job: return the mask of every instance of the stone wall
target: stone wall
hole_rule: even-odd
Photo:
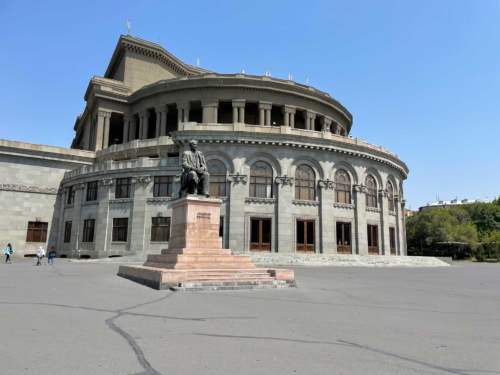
[[[47,241],[44,243],[26,242],[28,221],[48,222],[47,240],[49,238],[59,185],[66,171],[91,163],[94,158],[94,153],[89,152],[10,141],[0,140],[0,175],[2,179],[0,183],[0,228],[0,248],[4,248],[9,241],[16,251],[16,257],[34,253],[39,245],[47,246]]]

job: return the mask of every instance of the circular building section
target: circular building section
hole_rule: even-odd
[[[236,252],[251,252],[398,255],[405,255],[403,182],[408,172],[406,165],[395,155],[384,149],[350,137],[352,117],[348,110],[328,94],[298,83],[261,76],[218,74],[184,64],[157,45],[128,36],[120,38],[105,76],[92,78],[85,96],[88,105],[75,123],[76,136],[71,147],[97,151],[94,163],[66,173],[61,185],[57,206],[58,248],[69,257],[104,257],[158,252],[169,245],[171,214],[168,202],[178,196],[180,169],[179,159],[191,139],[196,139],[206,158],[210,175],[210,194],[222,200],[220,230],[224,245]]]

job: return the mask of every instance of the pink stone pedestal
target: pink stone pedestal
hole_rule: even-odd
[[[220,209],[221,201],[217,199],[194,196],[188,196],[171,202],[172,214],[172,222],[171,235],[168,249],[162,250],[161,254],[149,255],[143,266],[120,266],[118,275],[156,289],[193,290],[251,289],[254,288],[274,288],[295,286],[293,270],[257,268],[248,255],[233,255],[230,249],[223,249],[219,231]]]

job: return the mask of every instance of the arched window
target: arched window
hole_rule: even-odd
[[[226,175],[227,170],[225,166],[221,161],[217,160],[209,160],[207,164],[208,164],[208,171],[210,175],[209,180],[209,192],[210,196],[219,197],[225,197],[227,192]]]
[[[336,202],[340,203],[351,204],[351,183],[350,178],[348,174],[345,170],[339,169],[335,174]]]
[[[394,212],[395,208],[394,195],[394,188],[392,183],[390,182],[392,181],[387,181],[387,191],[388,205],[389,211]]]
[[[272,169],[268,163],[261,161],[257,161],[251,166],[250,175],[250,197],[271,198],[273,193],[272,188],[273,173]]]
[[[300,200],[308,200],[312,201],[316,199],[315,174],[312,168],[307,165],[301,165],[297,167],[295,174],[295,199]]]
[[[369,175],[366,177],[365,184],[367,189],[366,194],[366,206],[376,208],[377,206],[377,184],[373,176]]]

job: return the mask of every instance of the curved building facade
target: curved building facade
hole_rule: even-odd
[[[326,93],[292,81],[244,74],[219,74],[183,63],[158,45],[128,36],[121,36],[104,77],[92,77],[85,94],[86,108],[76,121],[72,148],[95,152],[94,162],[66,172],[60,186],[52,224],[53,240],[61,254],[71,257],[101,257],[158,252],[167,246],[170,233],[170,216],[169,201],[177,196],[181,171],[179,159],[191,139],[196,139],[207,160],[210,176],[210,194],[222,200],[220,230],[224,245],[236,252],[250,252],[406,255],[403,184],[408,172],[407,166],[394,154],[384,149],[350,137],[352,117],[348,110]]]

